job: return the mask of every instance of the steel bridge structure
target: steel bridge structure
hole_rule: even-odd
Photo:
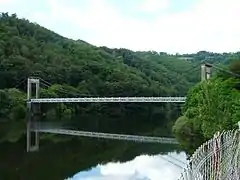
[[[33,115],[32,108],[35,104],[48,103],[95,103],[93,102],[100,103],[183,103],[186,101],[186,97],[93,97],[59,98],[39,98],[40,90],[40,80],[42,79],[36,78],[28,78],[27,93],[27,106],[28,110],[27,131],[27,152],[35,151],[39,149],[39,132],[45,133],[49,133],[71,135],[88,137],[105,138],[112,139],[127,140],[147,142],[164,143],[177,144],[176,140],[160,137],[152,137],[129,135],[113,134],[94,132],[88,132],[78,131],[63,129],[43,129],[39,128],[37,129],[32,128],[33,121],[32,119]],[[204,64],[201,67],[201,77],[202,81],[210,78],[211,72],[211,66]],[[32,86],[35,86],[35,95],[36,96],[32,97]],[[32,145],[32,131],[35,137]]]
[[[99,138],[121,140],[133,141],[137,142],[152,143],[178,144],[176,139],[164,137],[139,136],[133,135],[117,134],[94,132],[78,131],[74,130],[57,128],[43,128],[39,127],[37,128],[33,128],[32,112],[32,108],[33,108],[35,104],[50,103],[183,103],[186,101],[186,97],[95,97],[61,98],[39,98],[40,86],[40,79],[34,78],[28,78],[27,102],[28,110],[27,133],[27,152],[37,151],[39,148],[39,133],[48,133],[69,135],[78,136]],[[32,97],[32,88],[35,84],[35,95],[36,96]],[[32,140],[32,136],[35,136],[34,140]]]

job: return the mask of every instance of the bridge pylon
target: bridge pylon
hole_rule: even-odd
[[[34,123],[34,113],[36,105],[33,105],[30,100],[32,99],[32,85],[35,85],[35,98],[37,99],[39,98],[40,90],[40,84],[39,79],[32,78],[28,78],[27,89],[27,127],[27,152],[29,152],[38,151],[39,147],[39,133],[37,130],[37,123]],[[36,131],[32,131],[32,129],[36,129]]]
[[[210,79],[212,72],[212,65],[207,63],[203,63],[201,66],[201,81],[204,81]]]

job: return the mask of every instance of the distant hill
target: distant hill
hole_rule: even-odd
[[[1,26],[0,39],[0,60],[1,64],[0,79],[0,88],[10,88],[15,86],[19,80],[30,75],[35,75],[53,83],[66,84],[76,87],[81,92],[85,94],[104,96],[167,96],[184,95],[190,87],[199,80],[199,69],[192,74],[191,69],[195,64],[191,62],[183,61],[173,56],[163,55],[152,52],[135,52],[125,49],[110,49],[106,47],[97,47],[81,40],[74,41],[63,37],[43,27],[24,19],[18,19],[16,15],[10,15],[3,13],[0,17]]]
[[[197,61],[205,61],[209,63],[216,64],[218,63],[227,65],[230,64],[231,61],[236,59],[240,59],[240,51],[235,53],[217,53],[204,51],[200,51],[194,54],[186,54],[178,55],[178,57],[182,58],[186,58],[191,59]]]

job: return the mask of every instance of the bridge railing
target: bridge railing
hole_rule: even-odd
[[[110,102],[108,103],[115,102],[155,102],[171,102],[182,103],[186,101],[186,97],[84,97],[80,98],[46,98],[34,99],[30,99],[30,102],[33,103],[57,103],[64,102],[68,103],[79,102]]]
[[[219,134],[219,133],[214,136],[214,138],[208,141],[198,148],[190,159],[188,165],[184,170],[181,175],[179,180],[235,180],[239,180],[240,174],[240,130],[233,130],[231,131],[226,131]]]

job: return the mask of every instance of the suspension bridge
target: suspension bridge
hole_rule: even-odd
[[[40,122],[33,122],[33,114],[32,109],[36,104],[47,103],[92,103],[96,102],[100,103],[184,103],[187,97],[92,97],[70,98],[39,98],[40,86],[41,79],[35,78],[28,78],[28,88],[27,95],[28,99],[27,101],[28,111],[29,116],[27,124],[27,152],[37,151],[39,148],[39,133],[48,133],[66,135],[88,137],[97,138],[110,139],[130,141],[146,143],[151,143],[174,144],[178,144],[177,140],[173,138],[162,137],[142,136],[121,134],[117,134],[97,132],[91,132],[67,129],[57,127],[51,128],[53,127],[42,126]],[[35,96],[36,97],[32,98],[32,86],[35,85]],[[34,140],[31,139],[35,136]]]
[[[33,121],[33,115],[32,109],[35,104],[46,103],[92,103],[96,102],[100,103],[184,103],[187,97],[92,97],[70,98],[39,98],[40,86],[41,79],[33,78],[28,78],[28,89],[27,93],[28,101],[27,101],[29,116],[27,124],[27,152],[36,151],[39,149],[39,133],[48,133],[66,135],[88,137],[97,138],[112,139],[119,140],[132,141],[146,143],[152,143],[175,144],[179,143],[173,138],[162,137],[142,136],[121,134],[117,134],[97,132],[78,131],[74,130],[55,127],[54,128],[46,127],[41,126],[41,123],[37,123]],[[36,97],[32,98],[32,86],[35,85],[35,96]],[[32,141],[32,136],[35,136],[34,141]]]
[[[102,103],[162,103],[183,103],[186,101],[186,97],[95,97],[61,98],[39,98],[40,90],[40,84],[41,80],[47,82],[40,78],[28,78],[27,93],[28,120],[27,123],[27,152],[30,152],[39,150],[39,133],[48,133],[70,135],[75,136],[92,137],[97,138],[112,139],[132,141],[148,143],[157,143],[178,144],[176,139],[164,137],[139,136],[134,135],[116,134],[94,132],[78,131],[69,129],[57,128],[58,127],[52,128],[42,128],[41,126],[35,125],[38,123],[33,122],[33,118],[34,114],[32,110],[35,104],[46,103],[95,103],[93,102]],[[211,66],[204,64],[201,67],[201,76],[202,80],[210,78],[211,70]],[[32,97],[32,87],[35,86],[35,95],[36,96]]]

